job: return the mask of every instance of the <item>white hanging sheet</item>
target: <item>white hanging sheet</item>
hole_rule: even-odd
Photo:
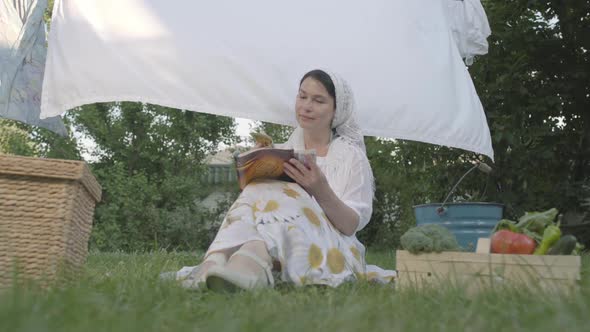
[[[63,135],[67,133],[61,118],[57,116],[51,118],[40,120],[41,89],[47,49],[46,48],[45,28],[43,20],[43,13],[47,5],[47,0],[0,0],[0,117],[19,121],[29,124],[43,127]]]
[[[49,40],[49,49],[42,95],[42,117],[51,117],[83,104],[114,101],[141,101],[194,111],[294,125],[293,107],[300,77],[309,70],[322,67],[339,73],[348,80],[355,92],[359,121],[365,135],[414,140],[464,149],[493,157],[490,135],[483,108],[455,43],[447,16],[447,0],[309,0],[287,1],[263,0],[238,1],[170,0],[56,0]]]
[[[447,0],[448,20],[456,44],[459,50],[461,57],[464,58],[467,65],[471,65],[475,56],[488,54],[488,45],[487,38],[491,35],[491,30],[483,7],[480,0]]]

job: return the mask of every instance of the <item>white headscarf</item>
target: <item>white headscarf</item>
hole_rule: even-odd
[[[360,147],[362,151],[366,153],[366,149],[360,128],[356,120],[354,96],[350,85],[338,75],[327,70],[322,70],[330,76],[335,88],[335,105],[336,103],[334,118],[332,122],[332,127],[336,135],[332,139],[339,138],[350,144]],[[298,125],[289,138],[285,145],[294,147],[297,149],[305,149],[303,129]]]

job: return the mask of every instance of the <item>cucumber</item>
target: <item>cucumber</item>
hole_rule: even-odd
[[[573,235],[565,235],[558,240],[555,245],[551,247],[547,253],[547,255],[570,255],[575,248],[577,240]]]

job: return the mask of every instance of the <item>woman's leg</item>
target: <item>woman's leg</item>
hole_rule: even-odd
[[[199,283],[203,282],[207,271],[212,267],[218,265],[225,265],[229,257],[236,251],[240,248],[239,246],[237,247],[229,248],[215,251],[208,253],[200,265],[198,269],[194,269],[187,278],[183,281],[183,285],[187,287],[192,288],[198,287]]]
[[[259,240],[253,240],[242,245],[230,258],[229,262],[224,267],[212,267],[206,277],[206,283],[208,288],[214,291],[227,292],[234,292],[243,289],[265,288],[274,286],[274,280],[272,273],[271,258],[264,242]]]
[[[265,273],[260,265],[255,263],[252,259],[246,256],[240,255],[233,255],[225,267],[230,270],[238,272],[242,272],[258,274],[263,274]],[[248,242],[241,246],[239,250],[243,249],[252,253],[261,259],[271,265],[272,260],[269,254],[264,242],[256,240]]]
[[[220,250],[214,251],[207,254],[203,260],[200,266],[199,271],[199,275],[204,274],[211,266],[218,265],[220,261],[227,262],[228,258],[240,247],[231,248]]]

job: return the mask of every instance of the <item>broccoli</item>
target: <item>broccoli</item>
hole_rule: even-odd
[[[414,254],[424,252],[458,251],[460,248],[454,235],[446,228],[442,226],[434,224],[425,224],[409,229],[406,233],[401,236],[400,240],[403,248]]]

